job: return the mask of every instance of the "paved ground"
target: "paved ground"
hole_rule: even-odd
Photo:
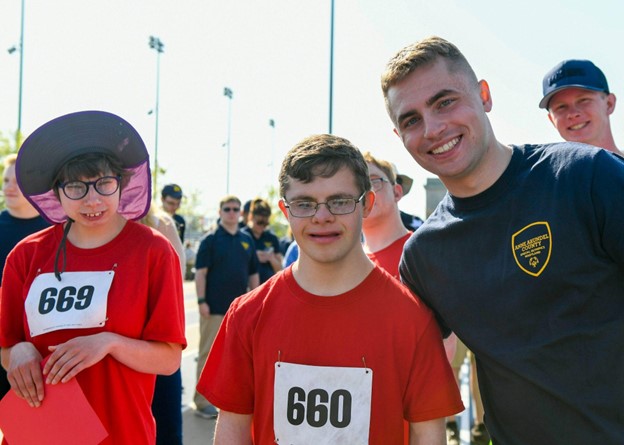
[[[210,420],[197,417],[193,413],[193,395],[196,382],[196,361],[198,352],[199,332],[199,317],[197,307],[195,288],[193,282],[185,282],[184,287],[186,318],[186,334],[188,345],[186,349],[183,353],[181,369],[183,385],[183,433],[184,445],[212,445],[212,439],[214,434],[215,420]]]

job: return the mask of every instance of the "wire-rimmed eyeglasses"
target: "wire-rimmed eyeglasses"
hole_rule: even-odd
[[[334,215],[345,215],[354,212],[357,204],[362,200],[366,193],[365,191],[359,198],[334,198],[321,203],[311,200],[296,200],[289,202],[284,198],[285,207],[289,209],[290,214],[294,217],[302,218],[314,216],[321,204],[325,204],[330,213]]]
[[[120,184],[121,176],[105,176],[93,181],[88,181],[74,180],[59,184],[59,187],[67,198],[73,200],[78,200],[83,198],[88,194],[89,186],[93,186],[93,187],[97,193],[103,196],[108,196],[112,195],[118,191]]]
[[[376,192],[381,190],[383,187],[384,183],[389,183],[391,182],[387,179],[382,177],[377,177],[373,178],[370,178],[371,183],[372,187],[372,190]]]

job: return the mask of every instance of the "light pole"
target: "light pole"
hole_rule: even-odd
[[[331,0],[330,28],[330,63],[329,86],[329,128],[328,133],[332,135],[333,127],[333,74],[334,52],[334,0]]]
[[[158,142],[159,120],[159,95],[160,73],[160,56],[164,51],[164,44],[158,37],[150,36],[149,41],[149,47],[157,52],[156,86],[156,100],[154,109],[155,119],[155,129],[154,152],[153,190],[153,198],[156,199],[158,194],[158,176],[159,172],[158,155]]]
[[[233,91],[228,87],[224,87],[223,95],[229,98],[228,107],[228,114],[227,137],[226,143],[227,145],[227,154],[226,177],[226,195],[229,195],[230,175],[230,165],[231,131],[231,112],[233,95]]]
[[[275,120],[271,118],[270,120],[269,118],[269,125],[272,129],[271,142],[271,184],[273,184],[276,178],[274,173],[275,171],[275,130],[276,132]]]
[[[8,53],[12,54],[19,50],[20,54],[19,69],[18,110],[17,128],[15,136],[15,148],[18,149],[21,136],[21,127],[22,105],[23,76],[23,66],[24,44],[24,20],[25,0],[21,0],[21,17],[20,40],[18,45],[14,45],[8,49]]]

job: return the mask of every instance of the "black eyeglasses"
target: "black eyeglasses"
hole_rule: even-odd
[[[323,202],[317,203],[316,201],[308,200],[296,200],[289,202],[284,198],[285,205],[289,210],[290,214],[294,217],[304,218],[314,216],[321,204],[325,204],[332,215],[342,215],[349,214],[355,211],[357,203],[360,202],[366,193],[365,191],[359,198],[336,198]]]
[[[381,177],[376,177],[378,178],[370,178],[370,179],[372,186],[372,190],[375,191],[380,191],[385,183],[390,183],[390,181],[386,179]]]
[[[59,184],[59,187],[67,198],[73,200],[78,200],[83,198],[88,194],[89,186],[93,186],[93,187],[97,193],[103,196],[111,196],[119,190],[121,176],[117,176],[105,176],[93,181],[87,181],[75,180]]]
[[[221,210],[225,212],[239,212],[240,210],[240,208],[238,207],[223,207]]]

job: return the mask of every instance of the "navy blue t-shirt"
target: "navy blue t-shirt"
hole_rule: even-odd
[[[18,242],[27,236],[49,226],[49,223],[44,220],[40,215],[33,218],[24,219],[15,217],[10,214],[7,209],[0,213],[0,287],[2,282],[2,276],[5,262],[8,255]]]
[[[250,236],[239,230],[233,235],[219,225],[216,231],[207,235],[201,242],[196,257],[196,269],[208,268],[205,298],[212,314],[225,314],[234,299],[247,292],[249,276],[258,272],[258,262],[254,242]]]
[[[247,227],[242,230],[254,240],[256,251],[263,251],[272,248],[275,253],[280,253],[280,244],[279,240],[275,234],[268,230],[264,231],[259,238],[255,238],[250,227]],[[276,273],[275,272],[272,266],[269,262],[263,263],[258,262],[258,270],[260,279],[260,283],[263,283]]]
[[[401,279],[433,309],[445,331],[453,330],[476,356],[480,388],[485,410],[485,423],[494,442],[507,445],[596,444],[624,444],[624,229],[624,159],[605,150],[576,143],[515,146],[508,167],[494,184],[476,196],[460,198],[447,194],[429,218],[406,243],[400,266]]]

